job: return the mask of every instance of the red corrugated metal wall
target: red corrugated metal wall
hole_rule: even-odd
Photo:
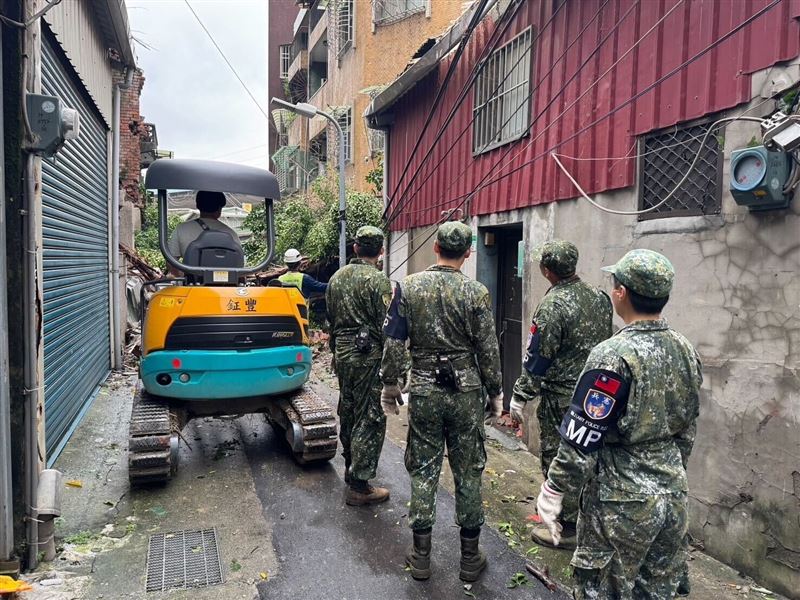
[[[498,212],[576,196],[576,192],[548,155],[552,151],[576,157],[618,157],[633,153],[638,135],[739,105],[751,99],[751,73],[800,55],[800,0],[781,0],[756,20],[634,101],[625,103],[676,68],[697,55],[759,11],[770,5],[772,0],[567,0],[563,6],[552,0],[524,0],[502,40],[509,40],[529,26],[534,29],[530,111],[533,128],[526,138],[472,158],[472,89],[439,140],[436,135],[496,29],[494,22],[485,21],[473,35],[405,176],[401,177],[451,58],[397,102],[390,138],[389,167],[390,215],[400,215],[390,223],[395,231],[439,222],[442,210],[459,206],[479,185],[498,179],[475,194],[465,207],[472,215]],[[635,182],[635,161],[564,161],[589,194],[629,186]],[[422,161],[431,146],[431,155]]]

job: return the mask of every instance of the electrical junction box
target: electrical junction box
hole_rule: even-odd
[[[763,145],[732,151],[730,161],[730,190],[737,204],[746,207],[753,211],[786,209],[791,201],[792,193],[784,194],[783,190],[791,171],[791,156],[784,152],[769,152]]]
[[[59,97],[36,94],[26,94],[26,104],[29,123],[35,139],[29,150],[33,153],[49,157],[53,156],[57,153],[67,140],[76,138],[79,133],[79,113],[74,109],[64,107]]]

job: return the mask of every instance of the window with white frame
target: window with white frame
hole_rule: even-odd
[[[393,23],[401,20],[414,14],[426,11],[428,0],[372,0],[373,16],[373,22],[377,25],[383,25]]]
[[[291,44],[288,45],[282,45],[279,47],[280,55],[280,79],[288,79],[288,73],[291,62]]]
[[[336,47],[337,55],[341,57],[352,45],[353,37],[353,0],[337,0],[335,8],[336,22],[336,36],[337,40]]]
[[[489,56],[482,66],[475,83],[473,115],[473,154],[479,154],[493,149],[518,139],[527,132],[530,116],[530,101],[529,94],[531,73],[532,47],[532,28],[528,28]]]

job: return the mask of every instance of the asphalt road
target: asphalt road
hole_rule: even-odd
[[[500,535],[485,527],[482,534],[482,545],[491,562],[480,580],[467,591],[459,578],[459,531],[454,522],[454,498],[445,491],[440,491],[437,500],[437,523],[434,529],[432,560],[433,577],[425,582],[415,582],[404,569],[404,556],[411,539],[407,523],[407,504],[410,492],[409,479],[404,467],[402,450],[388,440],[384,446],[376,482],[391,488],[391,499],[384,504],[371,507],[347,507],[344,502],[343,462],[340,457],[321,467],[297,467],[285,446],[266,423],[258,436],[244,436],[244,448],[266,520],[273,524],[273,544],[279,565],[277,576],[257,585],[261,599],[316,598],[349,600],[396,599],[462,599],[470,597],[498,599],[562,598],[532,579],[529,585],[513,589],[506,588],[514,573],[525,572],[523,558],[510,550]]]

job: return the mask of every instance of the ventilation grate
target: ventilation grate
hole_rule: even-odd
[[[150,537],[148,550],[146,572],[146,592],[166,591],[172,589],[185,589],[209,586],[223,583],[222,571],[215,529],[206,529],[157,534]]]
[[[700,144],[711,123],[706,123],[690,127],[675,128],[645,137],[641,165],[639,209],[647,209],[659,203],[682,180],[700,149]],[[665,203],[655,210],[640,216],[640,220],[664,217],[719,214],[721,206],[722,149],[717,135],[712,134],[707,137],[695,168],[675,194]]]

